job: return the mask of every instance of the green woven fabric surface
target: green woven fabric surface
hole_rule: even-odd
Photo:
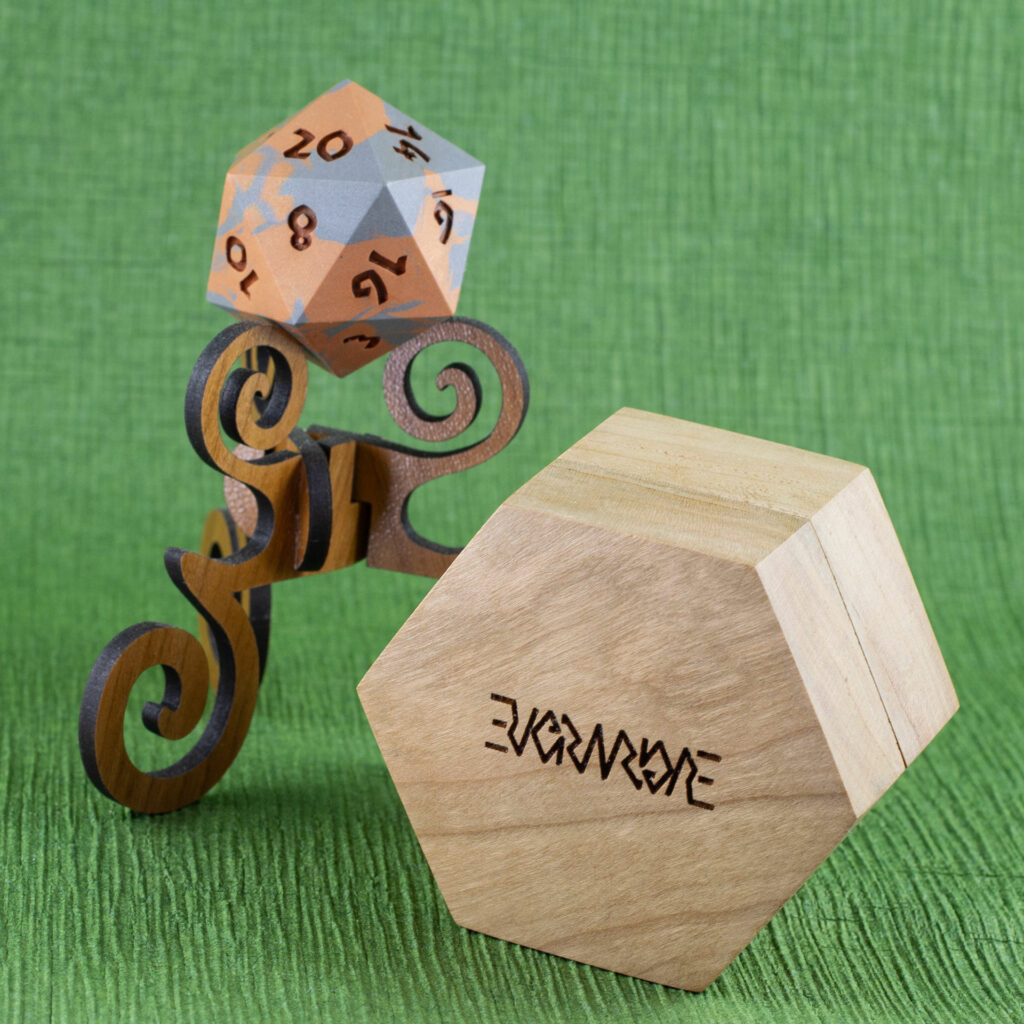
[[[1024,570],[1021,521],[1024,352],[1024,11],[1014,0],[825,2],[471,3],[402,4],[139,2],[0,4],[3,354],[0,502],[0,1019],[7,1021],[582,1021],[1024,1021],[1024,802],[1021,785]],[[706,994],[677,992],[469,933],[450,921],[355,697],[359,678],[429,588],[429,581],[361,567],[276,588],[271,662],[248,740],[226,778],[194,808],[162,818],[135,817],[91,788],[77,756],[77,708],[92,661],[118,629],[147,618],[192,627],[192,612],[162,572],[164,546],[195,547],[206,509],[221,502],[219,477],[195,458],[182,429],[183,390],[197,353],[228,320],[203,299],[224,174],[235,151],[341,79],[352,77],[489,165],[459,312],[494,324],[519,348],[533,381],[530,415],[511,447],[483,468],[429,486],[413,503],[418,529],[446,543],[463,543],[511,491],[614,410],[630,404],[867,463],[876,474],[958,690],[963,710]],[[342,381],[314,371],[305,420],[400,437],[380,398],[380,362]],[[172,757],[137,724],[130,746],[148,768]],[[162,692],[147,676],[134,707]]]

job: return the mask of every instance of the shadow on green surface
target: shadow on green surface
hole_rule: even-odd
[[[326,993],[335,993],[353,1019],[466,1019],[516,1021],[592,1019],[595,1006],[609,1019],[760,1021],[771,1012],[830,1021],[873,1019],[895,1009],[894,984],[943,1010],[956,1003],[955,986],[936,982],[936,971],[966,969],[963,956],[924,926],[920,903],[941,891],[889,846],[892,819],[914,813],[910,793],[893,793],[705,994],[690,994],[623,977],[467,931],[451,920],[382,762],[328,757],[321,749],[305,760],[251,766],[191,808],[162,818],[125,817],[115,830],[124,857],[129,846],[148,870],[169,855],[181,866],[192,857],[192,881],[211,926],[198,928],[196,956],[214,937],[217,906],[236,910],[254,899],[252,931],[270,950],[288,951],[269,960],[293,964]],[[228,850],[238,870],[221,867],[206,873],[202,861]],[[929,762],[914,769],[918,786],[937,768]],[[246,942],[238,926],[227,932]],[[912,946],[898,937],[914,933]],[[932,949],[926,960],[914,951]]]
[[[849,1001],[834,997],[851,983],[836,985],[829,963],[817,963],[810,952],[802,968],[795,968],[784,946],[794,937],[768,930],[706,994],[682,992],[575,963],[466,930],[453,922],[428,868],[383,763],[339,761],[331,764],[281,765],[279,777],[240,778],[211,792],[202,802],[175,814],[153,818],[133,814],[124,820],[123,838],[143,860],[229,849],[241,870],[194,871],[194,884],[209,914],[218,904],[237,909],[246,900],[261,900],[255,931],[266,939],[268,911],[280,906],[273,943],[288,951],[288,959],[310,973],[309,981],[339,994],[353,1019],[399,1020],[428,1011],[427,1019],[448,1020],[454,1016],[493,1021],[593,1020],[594,1007],[601,1007],[608,1020],[663,1019],[761,1020],[773,1009],[817,1004],[822,1020],[848,1020]],[[884,1008],[889,1000],[880,989],[875,1001],[862,994],[859,1009]],[[253,864],[260,882],[254,886]]]
[[[214,918],[217,906],[240,907],[245,900],[262,899],[263,912],[280,902],[286,909],[276,920],[275,943],[288,950],[288,958],[312,971],[311,981],[342,993],[349,1013],[375,1020],[404,1019],[406,1014],[422,1015],[426,1004],[440,1021],[455,1013],[486,1020],[576,1020],[565,1011],[567,993],[579,1008],[579,1020],[592,1019],[592,1006],[618,1007],[609,1019],[632,1020],[640,1006],[669,1008],[695,1006],[711,997],[676,991],[571,962],[466,930],[453,922],[435,884],[383,763],[340,763],[300,776],[293,762],[278,778],[238,779],[214,790],[199,803],[174,814],[155,817],[130,814],[114,830],[145,864],[171,856],[184,871],[186,858],[198,858],[190,872],[199,903]],[[241,870],[205,873],[203,862],[228,848]],[[254,885],[252,865],[258,865],[259,886]]]

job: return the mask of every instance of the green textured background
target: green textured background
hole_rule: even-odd
[[[833,2],[439,3],[16,3],[0,2],[3,358],[0,430],[6,441],[0,485],[0,1017],[5,1021],[706,1021],[1023,1021],[1024,923],[1022,432],[1024,363],[1024,10],[1014,0]],[[184,387],[195,356],[226,320],[202,298],[224,172],[239,147],[346,76],[352,77],[489,164],[460,311],[494,324],[519,347],[532,377],[533,401],[523,432],[493,463],[418,495],[414,512],[423,533],[461,543],[510,491],[624,403],[827,452],[874,468],[961,697],[962,712],[706,994],[678,993],[465,932],[449,920],[354,695],[359,678],[429,587],[425,580],[359,568],[277,588],[271,665],[249,739],[225,780],[197,806],[167,818],[135,818],[91,789],[77,759],[76,710],[92,660],[115,631],[144,618],[191,626],[191,612],[162,572],[165,545],[195,546],[205,510],[219,501],[219,478],[191,453],[181,424]],[[379,363],[341,382],[316,372],[305,420],[396,435],[379,396]],[[160,743],[133,745],[155,767]]]

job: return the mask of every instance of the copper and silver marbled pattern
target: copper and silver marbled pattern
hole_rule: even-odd
[[[208,300],[240,318],[275,322],[300,342],[315,361],[341,377],[391,350],[427,326],[455,314],[484,172],[483,164],[354,82],[344,81],[238,153],[227,175],[208,286]]]

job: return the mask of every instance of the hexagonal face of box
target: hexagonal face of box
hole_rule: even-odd
[[[276,322],[302,343],[320,365],[343,376],[456,311],[484,170],[478,161],[353,82],[343,82],[239,153],[227,176],[208,287],[208,299],[237,316]]]
[[[359,693],[406,810],[454,919],[466,927],[580,961],[675,986],[699,990],[709,984],[844,836],[856,818],[782,631],[755,570],[541,514],[503,507],[441,580],[361,684]]]
[[[419,606],[364,678],[358,693],[404,805],[452,916],[465,927],[617,972],[696,991],[707,986],[806,879],[956,708],[955,696],[870,475],[861,466],[624,409],[530,481],[497,511]],[[886,683],[885,671],[901,659],[899,684]]]

